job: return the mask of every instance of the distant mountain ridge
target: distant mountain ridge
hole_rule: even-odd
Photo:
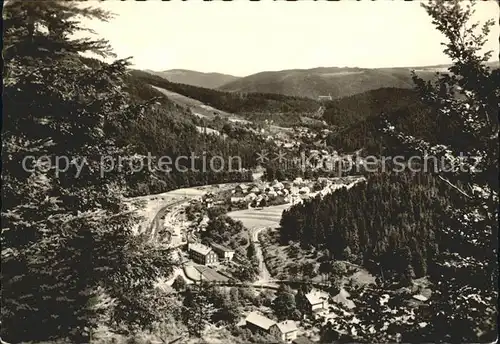
[[[330,96],[335,99],[351,96],[380,88],[398,88],[409,89],[415,87],[411,78],[412,69],[424,80],[432,79],[436,72],[447,72],[448,65],[434,65],[432,66],[380,68],[338,67],[320,67],[309,69],[298,69],[263,72],[237,79],[218,88],[225,91],[277,93],[292,96],[307,97],[317,99],[321,96]],[[499,68],[499,61],[487,63],[491,68]]]
[[[232,75],[220,73],[205,73],[191,70],[179,69],[173,69],[171,70],[161,71],[159,72],[150,70],[146,70],[146,72],[160,76],[172,82],[184,84],[206,88],[210,88],[215,89],[240,78]]]
[[[446,72],[449,65],[443,64],[439,65],[408,67],[380,68],[338,67],[318,67],[307,69],[292,69],[277,71],[265,71],[243,77],[238,77],[220,73],[205,73],[181,69],[175,69],[162,72],[146,71],[162,77],[172,82],[230,92],[279,94],[284,95],[310,98],[318,100],[320,96],[329,96],[333,99],[347,97],[381,88],[391,88],[410,89],[414,87],[410,72],[414,69],[420,77],[426,80],[432,79],[436,72]],[[486,63],[493,68],[499,68],[499,61],[495,61]]]

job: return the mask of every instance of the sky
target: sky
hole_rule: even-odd
[[[112,0],[98,3],[101,7],[114,13],[116,17],[108,22],[83,20],[85,25],[95,30],[100,37],[108,39],[119,58],[131,57],[134,68],[158,71],[173,69],[186,69],[204,72],[216,72],[240,76],[244,76],[263,71],[321,67],[409,67],[450,63],[439,42],[444,42],[444,36],[436,30],[424,9],[419,6],[420,1],[345,1],[333,2],[304,0],[293,2],[263,0],[257,3],[246,0],[204,2],[200,0],[162,2],[155,0],[141,2]],[[499,17],[499,7],[495,1],[479,1],[476,6],[475,20],[483,21]],[[494,50],[493,60],[498,60],[499,50],[499,27],[495,25],[489,37],[486,50]]]

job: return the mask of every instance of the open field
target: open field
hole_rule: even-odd
[[[247,209],[235,211],[228,213],[228,215],[235,220],[241,221],[246,228],[251,229],[259,227],[275,227],[279,226],[279,225],[283,211],[291,206],[290,204],[285,204],[276,206],[266,207],[260,210],[254,209]]]
[[[165,95],[171,100],[175,103],[181,105],[190,107],[194,107],[204,105],[201,101],[191,98],[182,95],[159,87],[153,86],[151,84],[151,88],[152,87]]]
[[[233,122],[250,123],[239,116],[217,109],[205,104],[198,100],[170,91],[166,89],[150,85],[155,89],[162,93],[175,103],[181,106],[189,108],[193,114],[200,118],[213,119],[218,115],[221,117],[226,118]]]

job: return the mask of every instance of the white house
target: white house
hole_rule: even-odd
[[[244,201],[245,201],[246,197],[247,196],[238,195],[240,196],[237,196],[231,197],[231,203],[238,203]]]
[[[327,305],[328,295],[324,293],[320,292],[316,290],[312,290],[311,292],[305,295],[309,305],[311,313],[312,312],[317,312],[321,311],[325,309]]]
[[[297,338],[297,331],[298,329],[295,321],[290,320],[286,320],[281,322],[277,323],[271,326],[269,330],[271,335],[283,341],[287,342],[291,342]]]

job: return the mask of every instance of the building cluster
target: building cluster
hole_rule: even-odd
[[[213,243],[209,246],[199,243],[190,243],[188,246],[188,252],[191,259],[198,264],[209,265],[215,264],[221,261],[230,261],[234,258],[235,251],[231,249],[221,245]]]
[[[247,202],[249,205],[254,202],[261,205],[263,201],[269,201],[277,198],[278,197],[282,197],[284,202],[289,203],[293,203],[298,198],[303,198],[311,193],[311,190],[309,186],[310,182],[306,182],[301,178],[297,178],[293,181],[288,181],[280,182],[276,180],[271,183],[267,182],[263,183],[239,184],[233,191],[231,198],[231,203],[236,204],[234,203]]]

